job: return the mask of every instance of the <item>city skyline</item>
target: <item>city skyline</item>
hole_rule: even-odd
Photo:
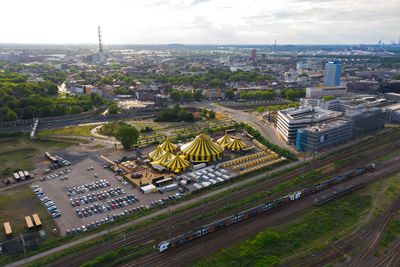
[[[3,10],[7,10],[0,19],[0,23],[7,26],[0,29],[0,43],[65,44],[81,44],[86,43],[95,44],[97,40],[97,25],[102,27],[104,44],[166,44],[171,43],[196,44],[272,44],[277,40],[278,44],[343,44],[376,43],[380,40],[385,43],[398,42],[400,34],[399,28],[400,18],[397,14],[400,10],[400,2],[396,1],[383,2],[375,0],[368,1],[320,0],[298,0],[238,1],[180,0],[166,1],[158,0],[142,2],[121,0],[113,1],[51,1],[47,0],[33,1],[7,1],[2,2]]]

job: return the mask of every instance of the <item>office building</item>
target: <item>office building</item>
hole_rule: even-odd
[[[400,94],[398,93],[385,93],[385,98],[394,102],[400,102]]]
[[[348,120],[352,123],[352,135],[351,133],[352,138],[356,138],[363,134],[367,133],[371,131],[378,130],[383,128],[387,118],[386,112],[384,112],[382,108],[373,107],[369,108],[364,107],[359,105],[354,107],[351,109],[347,109],[345,113],[344,118]]]
[[[329,62],[325,64],[324,81],[324,86],[330,87],[333,86],[340,86],[340,80],[341,76],[342,68],[341,64],[340,64],[335,61],[329,61]]]
[[[251,59],[254,63],[257,59],[256,54],[256,49],[252,49],[251,54]]]
[[[399,124],[400,122],[400,103],[397,103],[389,106],[387,106],[383,109],[385,110],[387,115],[387,120],[385,120],[389,123],[395,124]]]
[[[326,87],[307,87],[306,90],[306,98],[321,98],[325,96],[329,96],[331,95],[337,97],[342,97],[347,95],[347,89],[346,87],[338,86],[330,86]]]
[[[348,142],[351,138],[351,124],[349,121],[341,119],[336,119],[334,120],[325,122],[314,126],[310,126],[300,129],[299,128],[297,132],[296,145],[296,149],[301,152],[317,152],[327,148]]]
[[[280,134],[283,138],[288,144],[295,144],[296,142],[297,130],[305,127],[320,123],[333,118],[341,116],[343,114],[340,112],[325,110],[315,106],[314,110],[310,107],[300,107],[298,108],[292,108],[278,111],[277,122],[277,129]]]

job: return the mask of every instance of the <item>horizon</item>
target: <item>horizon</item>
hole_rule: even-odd
[[[0,43],[45,44],[96,44],[98,39],[97,26],[101,26],[103,44],[108,45],[119,45],[123,44],[140,45],[144,44],[153,45],[177,43],[191,45],[219,44],[223,45],[234,44],[238,45],[247,44],[261,45],[277,43],[298,45],[347,44],[377,44],[380,40],[388,45],[392,42],[398,43],[400,18],[400,2],[372,0],[367,2],[359,0],[350,1],[342,0],[268,0],[264,1],[250,0],[245,2],[237,0],[222,0],[218,1],[206,0],[150,0],[145,2],[120,0],[110,1],[104,0],[79,2],[78,0],[62,1],[39,0],[35,1],[22,0],[18,1],[6,0],[2,2],[3,10],[18,10],[17,20],[14,12],[5,12],[0,18],[0,23],[8,26],[0,28]]]

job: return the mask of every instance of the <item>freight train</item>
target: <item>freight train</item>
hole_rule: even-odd
[[[341,197],[346,194],[364,187],[365,185],[365,183],[364,182],[360,182],[343,188],[341,188],[335,191],[330,194],[314,200],[314,205],[317,206],[318,206],[325,203],[330,201]]]
[[[226,228],[235,223],[242,221],[259,214],[287,205],[288,203],[323,190],[337,184],[351,179],[361,174],[374,169],[376,164],[372,163],[365,166],[324,181],[318,184],[278,199],[260,205],[220,220],[199,228],[195,230],[181,235],[168,240],[163,241],[159,243],[158,248],[159,252],[182,245],[192,240],[213,232]]]

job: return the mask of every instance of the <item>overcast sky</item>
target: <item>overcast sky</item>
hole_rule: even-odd
[[[102,26],[103,44],[164,44],[171,43],[194,44],[272,44],[276,38],[279,44],[343,44],[376,43],[381,39],[386,43],[393,41],[398,42],[400,35],[400,0],[225,0],[84,0],[1,0],[0,31],[0,43],[97,43],[97,25]]]

